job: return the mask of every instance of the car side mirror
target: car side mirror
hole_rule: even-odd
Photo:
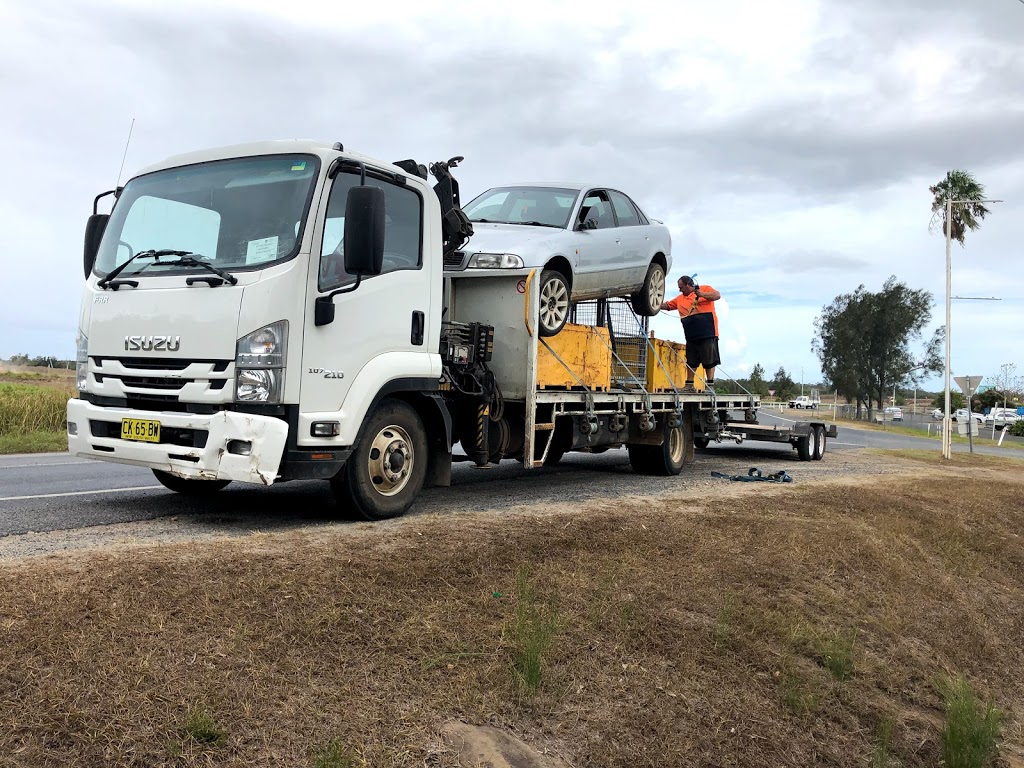
[[[382,189],[375,186],[358,186],[350,189],[347,195],[346,203],[344,237],[344,256],[346,273],[358,276],[378,275],[382,273],[385,230],[385,197]]]
[[[110,217],[109,214],[94,214],[89,217],[85,230],[83,259],[84,277],[88,278],[93,269],[98,251],[99,245]]]

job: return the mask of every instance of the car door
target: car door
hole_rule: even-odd
[[[616,224],[614,213],[607,191],[602,189],[591,189],[584,195],[577,218],[578,265],[577,280],[574,295],[598,296],[622,284],[621,236]],[[592,227],[581,228],[584,222],[593,221]]]
[[[627,271],[625,277],[629,284],[638,286],[643,284],[653,254],[651,246],[648,227],[642,225],[638,209],[630,198],[623,193],[616,190],[609,190],[609,195],[615,215],[619,234],[623,269]]]
[[[425,275],[423,199],[415,189],[367,174],[366,184],[382,188],[385,196],[385,225],[383,273],[362,279],[355,290],[334,296],[335,321],[318,327],[314,323],[315,299],[337,289],[355,286],[355,279],[344,269],[344,234],[346,201],[349,189],[361,183],[358,173],[339,172],[320,204],[312,247],[310,275],[307,288],[307,314],[303,348],[301,397],[303,414],[330,414],[342,411],[343,418],[359,404],[345,405],[351,391],[362,397],[369,386],[375,394],[378,386],[391,379],[431,376],[432,359],[425,321],[431,317],[431,304],[440,300],[439,285]],[[314,442],[308,432],[299,431],[299,445]]]

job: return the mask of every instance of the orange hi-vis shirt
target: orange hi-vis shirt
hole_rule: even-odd
[[[696,341],[706,338],[719,337],[718,319],[715,309],[715,302],[702,298],[698,298],[695,292],[687,296],[680,294],[675,298],[667,302],[667,309],[679,311],[685,336],[688,341]],[[703,292],[709,292],[715,290],[709,285],[699,285],[698,289]]]

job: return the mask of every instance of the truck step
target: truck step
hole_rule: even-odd
[[[555,427],[555,423],[538,423],[534,425],[534,431],[552,431]]]

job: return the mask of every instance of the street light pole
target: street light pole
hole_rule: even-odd
[[[947,196],[945,218],[946,242],[946,307],[944,383],[945,404],[943,426],[943,435],[942,454],[945,459],[951,459],[951,423],[950,357],[951,335],[950,327],[951,321],[951,253],[952,205],[967,203],[991,203],[1004,202],[1000,200],[983,200],[977,201],[952,199],[952,187],[950,174],[947,174]],[[970,402],[968,402],[968,420],[972,419]],[[971,434],[971,426],[969,422],[969,434]]]

